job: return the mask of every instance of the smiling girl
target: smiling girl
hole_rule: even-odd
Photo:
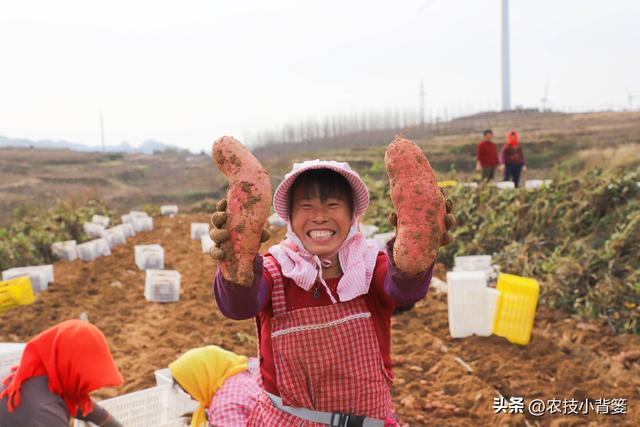
[[[259,344],[260,369],[265,388],[248,422],[248,426],[356,426],[379,427],[396,425],[391,398],[390,318],[394,308],[415,303],[426,295],[431,278],[432,266],[416,275],[400,272],[393,259],[393,238],[387,245],[386,251],[380,251],[358,231],[358,221],[370,202],[367,188],[359,176],[347,163],[315,160],[295,164],[274,193],[274,209],[288,224],[287,239],[271,248],[266,255],[256,254],[254,261],[254,282],[249,288],[226,281],[218,267],[213,290],[220,310],[231,319],[256,318]],[[212,218],[218,245],[229,235],[218,231],[227,222],[226,202],[222,200]],[[218,248],[211,252],[215,259],[225,259],[225,252]],[[447,228],[453,225],[453,217],[447,215]],[[443,243],[451,237],[446,233]]]

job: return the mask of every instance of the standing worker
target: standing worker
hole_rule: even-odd
[[[506,142],[503,146],[501,152],[501,162],[504,166],[504,181],[513,180],[516,189],[519,185],[520,177],[522,172],[526,172],[525,160],[522,148],[519,144],[520,134],[515,130],[511,130],[507,136]]]
[[[493,133],[491,129],[488,129],[483,132],[483,139],[477,146],[477,153],[476,170],[482,173],[482,182],[488,182],[493,181],[495,176],[495,171],[500,163],[498,157],[497,148],[496,144],[492,141]]]
[[[71,417],[91,422],[102,427],[123,427],[109,413],[90,398],[89,393],[104,387],[120,386],[124,380],[116,367],[105,338],[101,331],[92,324],[78,320],[69,320],[54,326],[42,332],[27,343],[19,364],[0,386],[0,427],[69,427]]]

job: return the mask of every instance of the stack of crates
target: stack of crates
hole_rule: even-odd
[[[96,215],[94,214],[91,221],[92,223],[101,225],[104,228],[108,227],[110,222],[110,221],[109,217],[100,215]]]
[[[0,343],[0,381],[2,381],[7,375],[11,373],[11,368],[19,364],[26,344],[22,343]]]
[[[215,246],[215,244],[208,234],[202,234],[201,239],[202,253],[209,253],[211,249],[211,248]]]
[[[54,256],[55,257],[60,260],[65,260],[72,261],[78,258],[77,251],[77,244],[75,240],[70,240],[68,241],[55,242],[51,246],[51,251]]]
[[[111,249],[119,245],[126,243],[126,236],[124,231],[121,226],[115,226],[104,231],[104,237],[107,241]]]
[[[160,207],[160,209],[161,215],[166,216],[174,216],[178,214],[179,209],[177,205],[164,205]]]
[[[198,407],[198,403],[192,400],[184,393],[178,392],[170,385],[162,385],[108,399],[99,402],[113,417],[126,427],[184,427],[189,425],[191,419],[185,415],[193,412]],[[95,427],[93,424],[75,420],[75,427]]]
[[[451,336],[455,338],[461,338],[476,334],[482,336],[488,336],[492,334],[495,311],[500,293],[495,289],[487,287],[487,277],[484,271],[454,271],[447,273],[447,288],[449,328]]]
[[[84,261],[92,261],[98,257],[103,256],[107,256],[111,255],[110,247],[108,241],[104,238],[100,238],[98,239],[92,240],[76,246],[78,254],[78,258]]]
[[[210,234],[209,233],[209,224],[205,223],[191,223],[190,229],[191,231],[191,239],[194,240],[201,240],[201,236]]]
[[[181,276],[179,272],[172,270],[158,270],[146,269],[145,290],[144,294],[147,301],[166,303],[179,301],[180,294]]]
[[[34,293],[38,293],[47,289],[49,284],[54,281],[53,265],[40,265],[36,266],[18,267],[6,270],[2,272],[2,279],[4,281],[20,277],[27,276],[30,278],[32,288]]]
[[[83,225],[83,230],[85,234],[91,238],[100,238],[104,236],[105,227],[103,225],[94,223],[92,222],[85,222]]]
[[[159,244],[150,244],[148,245],[136,245],[134,248],[134,260],[137,267],[142,271],[149,269],[162,270],[164,267],[164,249]]]

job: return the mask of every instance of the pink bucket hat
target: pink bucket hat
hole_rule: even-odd
[[[274,194],[274,210],[281,218],[288,221],[289,217],[289,195],[291,187],[299,175],[307,170],[326,169],[332,170],[344,176],[350,185],[353,191],[354,203],[354,217],[357,218],[365,211],[369,203],[369,193],[364,183],[358,174],[345,162],[329,161],[316,159],[298,163],[294,163],[292,171],[286,174],[283,180],[277,188]]]

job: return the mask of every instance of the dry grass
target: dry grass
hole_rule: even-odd
[[[578,155],[585,163],[586,169],[592,169],[596,167],[602,167],[602,165],[606,165],[611,168],[623,166],[630,166],[640,164],[640,144],[625,144],[617,146],[602,148],[593,148],[579,151]]]

